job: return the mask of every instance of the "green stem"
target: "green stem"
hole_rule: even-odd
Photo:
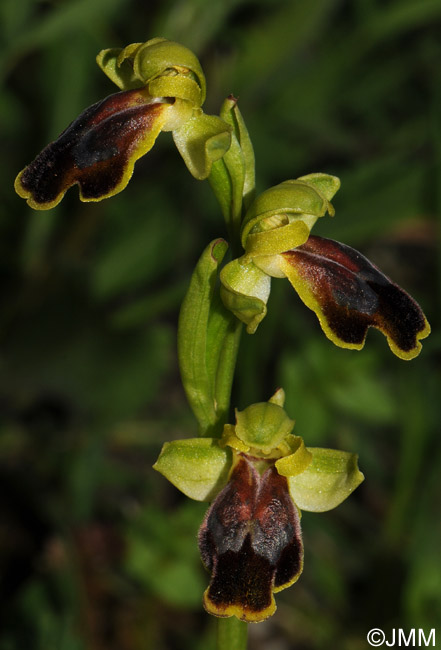
[[[217,370],[215,391],[216,409],[219,424],[223,426],[227,422],[229,413],[232,384],[235,372],[238,353],[243,325],[239,320],[234,317],[230,323],[228,330],[225,336],[224,343]]]
[[[247,646],[248,625],[234,617],[229,618],[218,619],[217,632],[217,650],[246,650]]]

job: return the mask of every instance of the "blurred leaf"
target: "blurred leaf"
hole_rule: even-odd
[[[128,534],[128,551],[126,563],[127,571],[140,583],[152,591],[154,595],[180,608],[194,608],[200,606],[204,584],[198,550],[195,542],[196,531],[202,520],[205,507],[187,502],[174,512],[172,517],[165,517],[162,510],[151,506],[144,511],[135,523],[134,527]]]
[[[16,58],[22,56],[34,48],[47,45],[53,40],[67,35],[102,18],[103,14],[110,16],[113,12],[121,9],[129,0],[96,0],[92,3],[87,0],[72,0],[68,2],[61,2],[57,8],[49,12],[42,18],[31,24],[14,39],[3,54],[3,71],[7,71],[9,65],[15,62]]]
[[[145,197],[139,198],[141,204],[138,209],[131,200],[131,207],[121,220],[120,211],[111,206],[108,212],[108,226],[103,244],[98,252],[92,274],[92,292],[97,299],[107,299],[120,292],[130,290],[156,278],[166,269],[173,268],[173,263],[176,259],[176,224],[174,219],[168,219],[169,209],[166,194],[160,194],[151,188],[145,192]],[[151,205],[146,219],[146,205]],[[185,242],[185,237],[179,243]]]

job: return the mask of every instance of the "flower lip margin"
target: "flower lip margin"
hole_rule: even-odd
[[[125,188],[131,178],[136,160],[149,151],[174,107],[174,98],[152,98],[145,89],[134,89],[113,94],[85,109],[60,135],[56,140],[45,147],[35,159],[18,174],[15,183],[16,192],[34,209],[47,209],[57,206],[67,190],[77,183],[82,201],[97,201],[112,196]]]
[[[368,329],[372,327],[381,331],[386,337],[389,347],[395,355],[404,360],[411,360],[420,353],[422,346],[420,341],[430,335],[431,327],[417,302],[400,287],[393,282],[362,254],[349,246],[332,240],[311,235],[305,244],[281,255],[283,271],[305,305],[314,311],[326,336],[338,346],[358,350],[364,347]]]

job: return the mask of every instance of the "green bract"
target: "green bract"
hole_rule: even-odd
[[[221,107],[220,116],[232,129],[231,146],[224,156],[213,164],[209,180],[215,194],[219,202],[228,227],[231,239],[235,242],[239,240],[242,215],[242,209],[246,210],[254,198],[255,184],[255,163],[253,146],[235,98],[231,96],[226,99]]]
[[[236,354],[240,336],[241,324],[223,305],[218,294],[217,279],[218,269],[228,248],[227,243],[221,238],[210,243],[203,252],[192,275],[189,287],[181,307],[178,330],[178,356],[183,385],[190,405],[199,424],[199,434],[209,436],[220,435],[228,411],[233,372],[230,360]]]

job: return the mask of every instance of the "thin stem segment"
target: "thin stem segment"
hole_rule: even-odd
[[[228,618],[222,618],[218,619],[217,634],[217,643],[216,650],[246,650],[247,646],[248,628],[248,624],[233,617]]]

